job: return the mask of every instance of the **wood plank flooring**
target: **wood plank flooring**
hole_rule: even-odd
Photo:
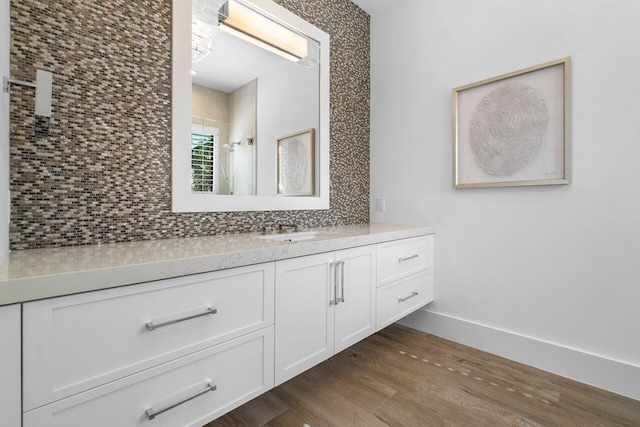
[[[640,401],[630,399],[402,326],[392,325],[293,379],[207,425],[206,427],[233,426],[372,426],[581,426],[627,426],[640,427]]]

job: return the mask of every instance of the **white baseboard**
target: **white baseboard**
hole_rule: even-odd
[[[542,340],[458,318],[421,309],[399,321],[398,323],[442,338],[469,346],[572,379],[640,401],[640,367],[559,344]]]

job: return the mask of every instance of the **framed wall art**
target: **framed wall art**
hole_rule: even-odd
[[[571,98],[570,57],[550,62],[453,89],[452,96],[453,134],[453,188],[462,188],[569,184],[571,180]]]
[[[314,179],[315,173],[315,131],[313,128],[282,137],[277,140],[277,194],[288,196],[310,196],[315,194],[315,183]]]

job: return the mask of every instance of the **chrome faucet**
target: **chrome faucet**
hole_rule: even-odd
[[[262,229],[262,233],[263,235],[283,233],[290,233],[299,231],[301,228],[301,226],[295,224],[289,223],[283,223],[276,225],[272,222],[267,222]]]
[[[277,229],[274,225],[273,223],[266,223],[262,230],[262,234],[264,235],[273,234],[277,233]]]
[[[288,233],[295,232],[298,230],[298,226],[294,224],[280,224],[279,227],[279,232],[284,233]]]

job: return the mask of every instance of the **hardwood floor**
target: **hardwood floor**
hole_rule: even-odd
[[[640,401],[633,400],[477,350],[397,325],[392,325],[304,373],[211,423],[207,427],[230,426],[452,426],[640,426]]]

